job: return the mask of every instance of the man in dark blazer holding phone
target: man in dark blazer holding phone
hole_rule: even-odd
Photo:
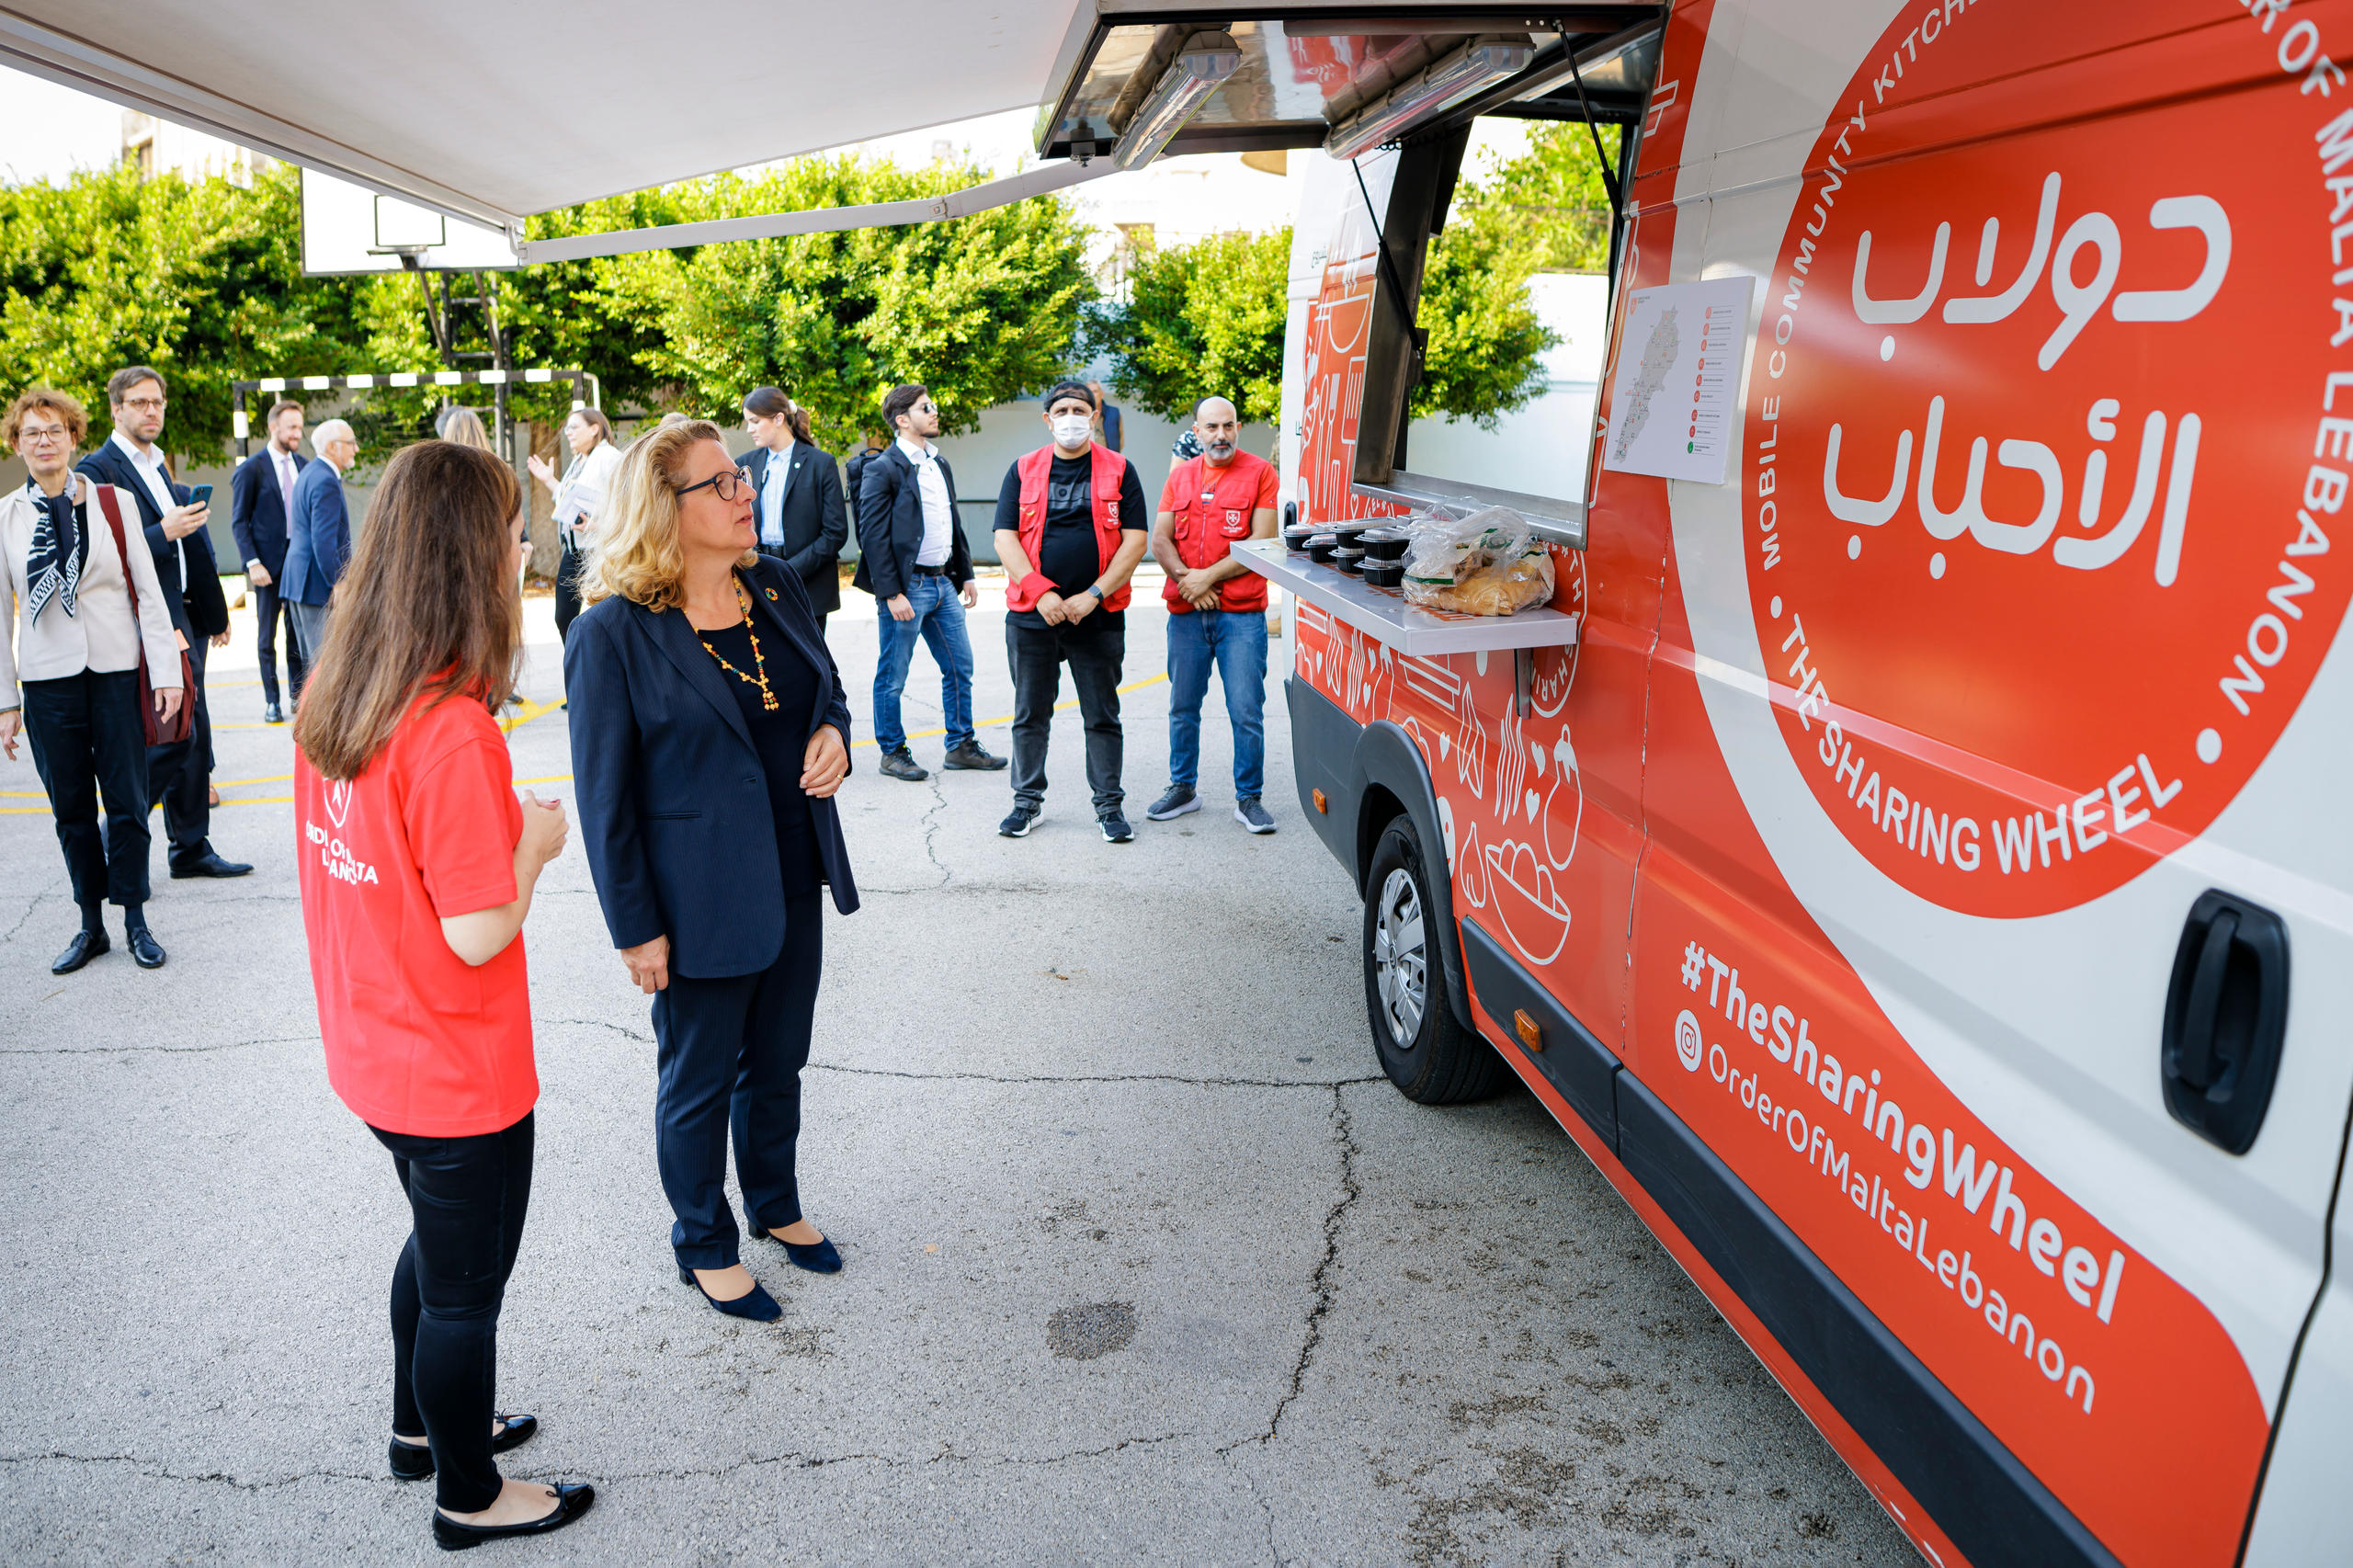
[[[802,582],[822,633],[829,613],[840,608],[838,560],[849,531],[840,472],[833,456],[813,446],[807,415],[779,389],[763,385],[744,398],[745,426],[756,445],[744,460],[755,494],[755,524],[759,551],[780,562]]]
[[[201,496],[172,479],[159,446],[167,395],[163,375],[147,366],[131,366],[117,371],[107,384],[114,433],[77,466],[81,472],[130,494],[137,504],[163,596],[177,635],[185,642],[195,682],[193,726],[188,739],[147,748],[151,797],[164,806],[170,875],[176,879],[240,877],[252,871],[249,864],[229,862],[216,853],[209,842],[210,778],[212,764],[211,730],[204,690],[207,651],[228,642],[228,608],[207,531],[210,485]]]
[[[266,445],[238,466],[232,479],[232,529],[256,605],[257,644],[267,723],[285,722],[277,670],[276,631],[287,606],[282,588],[291,502],[297,478],[311,460],[300,454],[305,411],[300,402],[279,401],[267,415]],[[292,630],[290,613],[287,613],[286,653],[289,695],[299,697],[307,666]]]

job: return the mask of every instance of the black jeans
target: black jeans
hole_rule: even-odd
[[[103,672],[23,682],[23,720],[37,770],[49,798],[76,902],[86,911],[108,900],[119,905],[142,905],[149,896],[148,755],[138,702],[137,671]],[[97,815],[103,797],[107,826],[102,836]]]
[[[1084,723],[1086,773],[1097,817],[1120,812],[1124,799],[1120,778],[1124,752],[1118,688],[1124,658],[1124,616],[1097,609],[1081,625],[1030,627],[1007,619],[1006,632],[1016,699],[1011,772],[1017,808],[1034,811],[1040,807],[1047,787],[1045,767],[1052,713],[1059,698],[1062,664],[1068,662]]]
[[[672,971],[668,987],[655,994],[652,1013],[657,1041],[657,1160],[663,1186],[676,1214],[672,1239],[678,1264],[688,1268],[716,1269],[737,1264],[739,1234],[724,1192],[725,1160],[731,1131],[745,1214],[764,1230],[788,1227],[802,1218],[797,1185],[797,1139],[801,1124],[801,1073],[808,1059],[822,960],[822,891],[786,899],[785,934],[779,954],[764,971],[719,979],[694,979]]]
[[[298,699],[307,669],[298,636],[294,632],[290,608],[281,598],[276,583],[254,587],[257,629],[257,645],[261,681],[267,704],[279,705],[281,693],[277,672],[276,631],[282,616],[286,625],[285,647],[288,691]]]
[[[535,1131],[532,1113],[500,1132],[438,1139],[369,1129],[394,1157],[395,1168],[411,1205],[414,1227],[396,1265],[389,1300],[394,1346],[393,1433],[427,1437],[437,1469],[438,1506],[453,1513],[482,1512],[499,1497],[503,1483],[490,1448],[495,1400],[496,1331],[504,1290],[517,1257],[529,1197]]]
[[[584,553],[566,543],[562,550],[554,582],[555,620],[561,642],[568,636],[568,627],[583,608],[578,585],[578,578]]]
[[[194,725],[188,740],[147,748],[150,801],[162,804],[168,844],[167,859],[174,869],[201,858],[209,852],[209,795],[211,763],[211,729],[203,693],[208,640],[192,636],[188,654],[196,688],[183,697],[194,704]]]

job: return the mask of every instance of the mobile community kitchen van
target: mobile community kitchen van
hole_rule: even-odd
[[[1382,1065],[1416,1099],[1469,1098],[1516,1072],[1644,1220],[1929,1558],[1948,1564],[2352,1562],[2353,1305],[2334,1255],[2353,1234],[2335,1208],[2353,1094],[2353,657],[2338,639],[2353,568],[2353,5],[2193,0],[2057,6],[2010,0],[1684,0],[1656,38],[1592,58],[1633,84],[1602,408],[1583,501],[1506,496],[1413,471],[1398,446],[1417,340],[1410,309],[1463,144],[1439,129],[1317,176],[1294,243],[1284,480],[1302,521],[1504,501],[1542,524],[1558,568],[1550,618],[1434,618],[1270,543],[1253,559],[1298,599],[1290,704],[1302,808],[1364,894],[1365,998]]]
[[[651,51],[642,6],[576,0],[554,31],[532,7],[474,7],[461,40],[432,27],[377,29],[358,91],[346,40],[265,5],[9,0],[0,58],[502,234],[518,264],[829,229],[944,220],[1183,152],[1316,149],[1297,236],[1282,465],[1291,505],[1312,520],[1504,500],[1552,541],[1557,589],[1550,608],[1478,622],[1436,616],[1251,545],[1295,597],[1290,709],[1302,805],[1366,898],[1366,1003],[1380,1059],[1407,1094],[1439,1101],[1524,1079],[1932,1560],[1949,1564],[2353,1562],[2353,1301],[2335,1264],[2353,1057],[2353,670],[2339,638],[2353,566],[2353,0],[1590,0],[1530,15],[1470,0],[900,0],[888,49],[859,7],[796,7],[794,50],[827,68],[780,78],[768,53],[711,46],[776,24],[765,0],[704,0],[689,44]],[[1561,452],[1562,494],[1497,495],[1476,476],[1417,473],[1400,446],[1420,334],[1414,305],[1475,115],[1622,122],[1608,369],[1594,449]],[[550,239],[527,237],[528,215],[701,172],[1036,102],[1038,166],[949,197]],[[660,103],[658,116],[580,117],[580,103]],[[523,60],[491,84],[449,68]]]

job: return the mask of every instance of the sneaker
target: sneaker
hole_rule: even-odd
[[[943,762],[943,770],[1001,770],[1008,766],[1007,758],[988,753],[975,740],[969,741],[947,753]]]
[[[1106,842],[1116,844],[1132,842],[1135,832],[1123,816],[1115,812],[1098,817],[1098,826]]]
[[[1017,805],[1013,812],[1000,823],[998,830],[1001,835],[1017,838],[1028,835],[1043,816],[1042,808],[1026,808]]]
[[[1201,803],[1194,789],[1189,786],[1173,784],[1146,812],[1147,819],[1155,822],[1165,822],[1199,810]]]
[[[880,771],[886,776],[912,782],[925,781],[929,776],[928,771],[916,764],[910,751],[904,746],[884,756],[880,763]]]
[[[1271,834],[1277,830],[1277,825],[1257,797],[1245,797],[1237,801],[1233,814],[1235,820],[1253,835]]]

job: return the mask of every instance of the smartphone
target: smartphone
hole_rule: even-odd
[[[208,506],[214,486],[209,483],[193,486],[188,505],[192,506]]]

